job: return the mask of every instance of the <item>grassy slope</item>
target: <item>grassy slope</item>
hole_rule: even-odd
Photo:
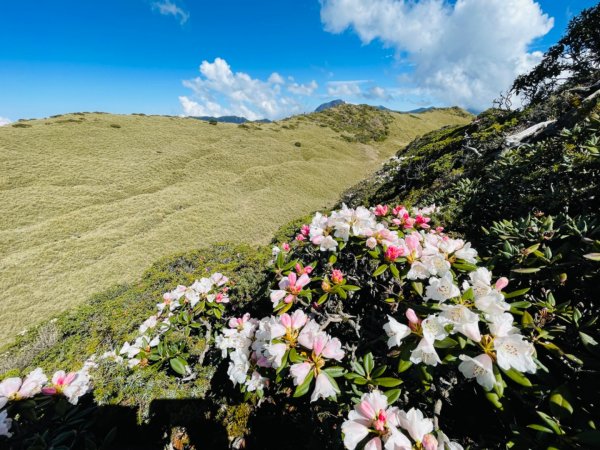
[[[201,247],[220,240],[266,243],[278,227],[291,219],[333,203],[342,191],[375,169],[381,162],[418,135],[446,124],[460,124],[469,121],[469,117],[456,110],[444,110],[416,115],[387,114],[369,109],[359,114],[388,121],[388,138],[381,142],[347,142],[353,124],[341,123],[334,131],[331,124],[341,121],[333,112],[296,118],[273,124],[250,125],[246,128],[231,124],[210,125],[206,122],[172,117],[119,116],[104,114],[76,114],[22,123],[18,126],[0,128],[0,215],[0,289],[4,294],[0,304],[0,344],[22,329],[79,304],[93,293],[137,278],[150,263],[166,254]]]

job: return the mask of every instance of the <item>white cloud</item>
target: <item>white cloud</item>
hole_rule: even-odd
[[[275,72],[265,81],[253,78],[244,72],[233,72],[225,59],[217,58],[213,62],[203,61],[199,68],[201,76],[191,80],[184,80],[183,85],[193,91],[191,98],[187,96],[179,97],[185,115],[204,116],[238,115],[253,120],[265,118],[276,119],[292,114],[302,112],[303,108],[300,102],[294,97],[281,95],[281,86],[285,79]]]
[[[486,108],[501,91],[509,88],[516,75],[530,69],[541,57],[540,52],[531,52],[527,49],[534,39],[545,35],[553,27],[553,19],[548,17],[534,0],[458,0],[453,4],[443,0],[424,0],[417,2],[410,0],[321,0],[321,18],[326,30],[333,33],[340,33],[351,27],[365,44],[379,38],[385,46],[394,48],[398,59],[406,58],[414,67],[411,79],[418,91],[447,103],[476,108]]]
[[[313,80],[309,83],[305,84],[300,84],[295,82],[287,86],[288,91],[296,95],[311,96],[318,87],[317,81]]]
[[[285,82],[282,76],[276,72],[273,72],[268,79],[268,82],[274,84],[285,84]]]
[[[0,126],[4,126],[9,124],[13,122],[10,119],[3,117],[0,116]]]
[[[163,0],[152,3],[153,10],[157,10],[160,14],[165,15],[171,15],[178,19],[181,25],[185,24],[188,20],[190,16],[189,12],[186,11],[174,3],[169,0]]]
[[[352,80],[348,81],[332,81],[327,83],[327,95],[334,97],[357,97],[362,96],[361,84],[366,83],[368,80]]]

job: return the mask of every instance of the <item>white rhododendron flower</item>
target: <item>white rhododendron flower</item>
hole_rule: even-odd
[[[492,274],[488,269],[480,267],[473,271],[469,275],[471,282],[471,286],[473,290],[473,293],[476,299],[487,295],[492,290],[491,285],[491,278]]]
[[[253,371],[253,372],[250,378],[246,383],[247,389],[249,392],[258,391],[262,391],[266,387],[268,380],[267,378],[261,376],[257,371]]]
[[[506,311],[510,310],[510,305],[504,300],[504,296],[499,292],[494,290],[490,290],[487,294],[475,298],[475,306],[481,311],[491,316],[502,315]]]
[[[422,442],[424,436],[433,431],[433,422],[430,418],[425,418],[423,414],[419,409],[412,408],[407,412],[399,411],[398,418],[399,425],[406,430],[413,439],[417,442]]]
[[[325,236],[321,241],[319,245],[320,245],[320,250],[323,251],[333,251],[337,248],[338,244],[336,240],[331,236]]]
[[[231,361],[228,368],[227,373],[234,386],[237,384],[244,384],[246,380],[247,374],[250,367],[249,359],[245,352],[236,350],[230,354],[230,359]]]
[[[412,443],[398,428],[399,424],[398,417],[400,411],[395,407],[388,407],[387,397],[377,390],[362,396],[361,400],[349,414],[347,419],[342,425],[343,441],[346,449],[353,450],[357,448],[358,444],[370,435],[375,435],[365,444],[365,449],[374,449],[407,450],[412,450]]]
[[[311,402],[317,401],[319,398],[325,399],[330,398],[336,396],[338,392],[331,382],[329,378],[326,374],[322,372],[317,375],[316,380],[315,387],[311,395]]]
[[[7,410],[2,410],[4,411],[0,411],[0,436],[4,436],[9,438],[13,435],[10,431],[12,427],[12,419],[8,417]]]
[[[414,261],[411,265],[410,269],[406,276],[408,280],[428,279],[431,275],[426,265],[419,261]]]
[[[433,344],[437,340],[441,340],[445,339],[448,335],[445,329],[445,321],[439,317],[434,315],[431,315],[424,319],[421,324],[424,338]]]
[[[497,361],[498,366],[505,370],[512,368],[520,372],[524,372],[535,373],[537,368],[533,358],[535,350],[532,344],[524,340],[523,336],[519,334],[513,334],[503,337],[496,337],[493,342],[496,353]]]
[[[421,259],[424,265],[428,271],[430,275],[440,277],[444,277],[449,271],[451,266],[444,256],[438,253],[434,255],[429,256],[425,256]]]
[[[433,345],[433,342],[431,342],[426,338],[422,338],[417,346],[411,353],[410,361],[414,364],[423,363],[427,365],[435,366],[442,363]]]
[[[301,385],[305,380],[312,368],[311,364],[308,362],[299,363],[293,364],[290,368],[290,373],[293,379],[294,385]]]
[[[460,364],[458,368],[463,375],[468,379],[475,378],[478,384],[480,384],[484,389],[488,391],[492,390],[495,384],[495,377],[493,371],[493,362],[490,356],[483,354],[479,355],[474,358],[461,354],[459,357],[462,362]]]
[[[407,326],[400,323],[392,317],[388,315],[388,323],[385,324],[383,328],[389,338],[387,342],[388,348],[396,347],[400,345],[403,339],[411,334],[411,329]]]
[[[512,314],[508,313],[501,314],[493,315],[489,318],[488,326],[493,336],[498,337],[505,337],[512,334],[518,334],[519,330],[513,326],[514,318]]]
[[[457,258],[461,259],[469,263],[474,264],[476,263],[477,251],[471,247],[471,243],[467,242],[466,244],[457,250],[454,254]]]
[[[481,334],[479,328],[479,315],[473,312],[463,305],[447,305],[443,304],[439,306],[442,310],[440,317],[453,325],[453,331],[458,332],[462,334],[476,342],[481,341]]]
[[[440,429],[436,431],[438,443],[438,450],[464,450],[462,446],[456,442],[452,442]]]
[[[427,300],[432,300],[442,302],[452,298],[460,296],[460,289],[455,285],[451,274],[448,272],[444,277],[440,278],[433,277],[429,279],[429,284],[426,289],[424,299]]]
[[[23,379],[17,377],[7,378],[0,383],[0,408],[4,407],[8,401],[16,401],[30,398],[40,393],[43,387],[48,380],[47,376],[43,372],[41,368],[36,368]]]

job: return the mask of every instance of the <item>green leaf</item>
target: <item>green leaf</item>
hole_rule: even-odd
[[[535,411],[544,421],[554,432],[554,433],[558,435],[562,435],[563,433],[558,424],[554,419],[547,414],[543,412],[539,411]]]
[[[585,347],[591,350],[595,349],[598,345],[598,342],[591,336],[585,333],[580,331],[579,334],[581,340]]]
[[[400,278],[400,274],[399,271],[397,267],[393,262],[389,267],[392,274],[395,278]]]
[[[351,364],[352,369],[357,373],[362,376],[365,376],[366,374],[361,364],[356,361],[352,361]]]
[[[384,365],[376,368],[371,375],[374,378],[380,377],[385,371],[388,368],[386,367],[388,366]]]
[[[332,265],[336,263],[337,261],[337,256],[334,254],[332,254],[329,258],[328,262]]]
[[[401,393],[401,389],[393,389],[384,392],[384,394],[387,398],[389,406],[390,405],[396,402],[398,399]]]
[[[553,431],[550,429],[542,425],[536,424],[527,425],[528,428],[545,433],[552,434],[553,434]]]
[[[499,397],[496,393],[492,392],[486,392],[485,396],[497,409],[502,410],[503,410],[503,406],[501,402],[500,401]]]
[[[294,364],[303,362],[304,361],[297,352],[295,348],[292,348],[289,353],[289,361]]]
[[[409,369],[412,365],[412,363],[410,360],[412,346],[405,346],[402,350],[401,352],[399,361],[398,366],[398,373],[402,373]]]
[[[447,337],[442,340],[438,340],[434,342],[434,346],[437,348],[450,348],[454,347],[458,345],[457,341],[449,337]]]
[[[354,384],[359,385],[364,385],[368,383],[368,380],[365,378],[361,376],[356,376],[351,380]]]
[[[600,253],[590,253],[583,255],[584,258],[595,261],[600,261]]]
[[[565,416],[573,414],[573,407],[566,399],[560,391],[561,390],[555,390],[550,396],[549,400],[552,411],[555,415],[565,417]]]
[[[305,395],[308,391],[310,387],[312,380],[314,377],[314,372],[311,370],[306,377],[303,383],[296,387],[293,397],[299,397]]]
[[[527,301],[521,301],[517,302],[514,302],[510,304],[511,310],[524,309],[526,309],[530,307],[531,305],[531,303]]]
[[[522,268],[512,269],[512,271],[516,273],[527,274],[533,273],[537,272],[541,270],[541,268],[536,268],[530,267],[532,268]]]
[[[523,295],[529,291],[531,289],[529,288],[530,287],[518,290],[508,293],[503,293],[505,299],[508,299],[516,297]]]
[[[377,385],[385,387],[395,387],[403,383],[403,381],[399,379],[391,377],[380,377],[382,378],[377,378],[372,381]]]
[[[418,295],[422,297],[423,295],[423,283],[414,281],[410,283],[413,289]]]
[[[343,285],[342,288],[347,291],[356,291],[362,289],[358,286],[352,285],[345,284],[347,285]]]
[[[186,374],[185,367],[188,365],[186,361],[179,357],[176,357],[169,360],[169,362],[171,367],[174,371],[182,376]]]
[[[340,389],[336,381],[332,375],[327,371],[326,370],[321,373],[324,373],[326,375],[335,391],[339,394],[340,393]]]
[[[382,264],[373,272],[372,276],[375,277],[379,276],[385,272],[388,269],[388,265],[386,264]]]
[[[369,352],[368,354],[364,355],[363,360],[363,365],[365,369],[367,376],[369,376],[374,367],[373,355]]]
[[[533,385],[530,381],[526,376],[512,368],[508,370],[506,370],[502,369],[502,372],[510,378],[510,379],[519,384],[526,387],[530,387]]]
[[[532,328],[535,326],[533,317],[527,311],[523,311],[522,319],[521,321],[521,325],[525,328]]]
[[[329,367],[323,370],[327,373],[327,374],[334,378],[343,376],[345,372],[344,368],[340,366],[332,366],[334,367]]]
[[[327,293],[325,293],[318,299],[317,304],[320,305],[327,301],[329,294]]]

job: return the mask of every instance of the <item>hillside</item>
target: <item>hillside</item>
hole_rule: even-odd
[[[344,122],[345,115],[331,111],[317,115],[300,116],[271,124],[212,124],[194,119],[154,116],[77,113],[40,120],[22,121],[0,129],[0,163],[4,169],[0,179],[0,264],[0,289],[5,293],[0,301],[0,342],[6,343],[11,336],[49,316],[66,311],[98,291],[137,279],[148,265],[156,259],[175,252],[201,247],[223,240],[265,244],[278,227],[293,218],[333,203],[341,192],[377,168],[379,164],[418,135],[447,124],[465,124],[471,118],[452,109],[415,116],[380,113],[367,107],[351,107],[347,112],[362,120],[358,125]],[[352,137],[371,129],[379,136],[377,142],[366,136]]]

